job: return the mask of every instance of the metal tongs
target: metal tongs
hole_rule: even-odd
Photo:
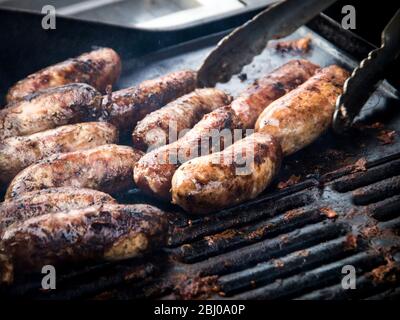
[[[249,21],[242,26],[237,28],[231,33],[220,41],[216,48],[209,54],[198,71],[198,76],[199,84],[206,87],[212,87],[219,82],[227,82],[235,74],[239,73],[245,65],[249,64],[255,56],[261,53],[269,40],[282,38],[287,36],[319,14],[337,0],[286,0],[272,5]]]
[[[282,38],[288,36],[301,26],[305,24],[325,9],[331,5],[337,0],[286,0],[272,5],[265,10],[221,40],[217,46],[207,57],[198,71],[198,79],[201,86],[212,87],[219,82],[227,82],[235,74],[239,73],[245,65],[249,64],[255,56],[261,53],[269,40]],[[351,126],[354,119],[379,83],[384,77],[385,72],[394,60],[400,56],[400,9],[385,28],[382,34],[382,44],[380,48],[373,50],[364,61],[353,72],[350,78],[345,82],[343,94],[338,98],[333,120],[333,127],[336,132],[341,133]]]
[[[345,81],[343,94],[337,99],[336,108],[333,119],[333,127],[336,133],[344,133],[349,129],[353,121],[378,85],[380,81],[384,79],[385,73],[392,64],[400,55],[400,8],[386,26],[382,33],[381,47],[370,52],[367,58],[363,60],[357,68],[355,68],[351,76]]]

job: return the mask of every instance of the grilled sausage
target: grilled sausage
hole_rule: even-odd
[[[172,202],[180,206],[190,213],[197,214],[204,214],[243,202],[245,200],[252,199],[262,192],[271,181],[280,167],[282,157],[279,143],[271,136],[259,133],[255,133],[227,147],[224,151],[193,159],[185,163],[176,170],[172,180]]]
[[[0,142],[0,182],[8,183],[22,170],[30,165],[54,154],[83,150],[106,144],[116,143],[118,139],[117,129],[112,124],[97,122],[89,122],[85,123],[68,125],[26,136],[20,137],[12,137]]]
[[[121,72],[121,61],[119,56],[114,50],[107,48],[102,48],[88,53],[85,53],[73,59],[70,59],[41,70],[16,83],[9,91],[6,98],[8,103],[18,100],[26,96],[41,90],[73,83],[86,83],[94,87],[98,90],[103,92],[107,86],[115,83],[119,77]]]
[[[269,74],[257,80],[253,85],[248,88],[236,99],[232,103],[232,108],[239,117],[244,128],[249,128],[253,129],[257,119],[264,109],[274,101],[297,87],[311,77],[319,67],[307,60],[292,60],[273,71]]]
[[[262,113],[257,121],[256,127],[256,131],[273,135],[280,141],[284,155],[291,154],[311,143],[323,133],[330,125],[335,106],[336,99],[342,92],[343,85],[350,73],[337,66],[333,65],[323,69],[305,83],[283,97],[273,103]]]
[[[103,107],[104,113],[103,120],[110,122],[118,128],[123,136],[131,134],[138,121],[142,120],[146,115],[162,107],[166,104],[176,99],[181,96],[194,90],[196,85],[196,74],[194,71],[186,70],[171,73],[165,76],[151,80],[143,81],[140,85],[114,92],[109,96],[105,96],[103,100]]]
[[[135,166],[134,171],[134,180],[137,186],[146,193],[167,201],[171,199],[170,189],[172,177],[176,169],[183,163],[192,158],[205,154],[223,149],[225,144],[229,144],[230,140],[229,138],[225,142],[226,132],[229,136],[231,132],[237,127],[240,122],[238,118],[229,106],[224,106],[217,109],[212,112],[205,115],[202,120],[193,127],[186,135],[174,142],[154,150],[144,155]],[[212,130],[224,133],[212,139]]]
[[[219,107],[229,104],[232,100],[231,97],[222,91],[217,89],[205,88],[207,89],[198,89],[170,103],[164,107],[149,114],[142,120],[137,125],[132,135],[133,146],[144,151],[148,150],[149,148],[154,149],[162,145],[175,141],[177,138],[184,130],[192,128],[196,123],[200,121],[203,116]],[[168,135],[173,131],[174,139]]]
[[[11,182],[7,190],[6,199],[13,198],[30,191],[59,187],[70,186],[95,189],[108,193],[113,194],[133,187],[132,174],[132,168],[142,155],[142,152],[126,146],[110,145],[104,145],[95,148],[56,155],[45,159],[24,169]]]
[[[1,278],[5,281],[11,282],[13,273],[39,272],[44,265],[60,265],[81,263],[89,261],[117,261],[141,256],[164,245],[167,223],[162,211],[150,205],[130,205],[104,204],[71,211],[44,215],[28,219],[21,223],[10,226],[3,232],[1,253],[2,271]]]
[[[256,128],[259,132],[233,144],[222,152],[198,158],[185,163],[175,171],[172,181],[172,194],[173,202],[179,205],[189,212],[194,213],[207,213],[233,205],[255,197],[264,190],[279,169],[282,156],[281,147],[284,155],[292,153],[309,144],[314,140],[330,125],[337,97],[341,94],[343,85],[348,76],[348,72],[337,66],[331,66],[323,69],[296,89],[269,105],[257,121]],[[247,160],[250,153],[251,172],[247,175],[240,174],[238,163],[244,155]]]
[[[273,100],[278,98],[312,76],[317,66],[305,60],[294,60],[278,68],[258,81],[247,89],[227,107],[222,107],[208,114],[185,135],[172,144],[161,147],[148,153],[135,165],[134,178],[136,185],[145,192],[165,200],[171,200],[171,181],[176,169],[183,163],[198,156],[223,150],[225,146],[225,138],[227,134],[232,138],[232,130],[237,129],[249,129],[253,127],[258,116]],[[215,132],[219,132],[220,139],[215,139]]]
[[[0,204],[0,232],[15,222],[20,222],[30,218],[46,214],[85,208],[94,205],[99,205],[107,203],[117,203],[110,195],[96,190],[70,187],[64,187],[35,191],[26,193],[17,198],[5,201]]]
[[[10,105],[6,109],[0,110],[0,140],[10,137],[27,135],[54,128],[62,125],[93,120],[101,116],[101,95],[93,88],[86,84],[71,84],[60,87],[47,89],[27,97],[22,100]]]

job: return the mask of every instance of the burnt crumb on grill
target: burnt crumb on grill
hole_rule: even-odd
[[[174,292],[177,297],[181,299],[187,300],[200,299],[205,299],[210,298],[212,294],[221,292],[217,282],[217,276],[211,276],[201,277],[197,276],[189,278],[187,276],[183,276],[178,283],[174,288]]]
[[[282,54],[288,53],[297,54],[304,54],[308,53],[311,47],[311,44],[312,40],[310,36],[305,37],[293,40],[281,41],[277,42],[273,44],[273,48],[278,52]]]
[[[361,234],[365,237],[367,238],[371,238],[376,236],[380,234],[380,232],[379,228],[375,225],[373,226],[366,227],[361,230]]]
[[[320,209],[320,212],[326,216],[327,218],[331,219],[335,219],[338,215],[333,209],[326,207],[324,207]]]
[[[357,248],[357,236],[356,236],[353,234],[349,234],[346,236],[346,240],[344,246],[345,246],[345,250],[353,250]]]
[[[393,144],[396,136],[396,131],[392,130],[381,130],[377,136],[378,141],[379,140],[382,145]]]
[[[386,261],[387,263],[376,268],[371,271],[369,275],[370,275],[375,283],[390,282],[396,282],[398,279],[400,270],[398,265],[390,258],[386,256]]]
[[[270,230],[273,226],[272,224],[268,224],[252,232],[247,235],[247,239],[254,240],[263,238],[266,234],[268,230]]]
[[[278,183],[277,188],[279,189],[283,189],[298,183],[299,182],[301,178],[300,176],[292,175],[291,175],[289,179],[286,181],[282,181]]]
[[[246,81],[248,78],[246,73],[240,73],[238,76],[239,80],[242,82]]]
[[[299,217],[304,214],[304,209],[300,208],[301,209],[293,209],[288,211],[283,215],[283,219],[286,221],[289,221],[295,218]]]
[[[223,239],[229,240],[229,239],[233,238],[239,234],[240,234],[240,232],[236,230],[229,229],[222,232],[212,236],[208,236],[204,237],[204,238],[210,246],[214,244],[217,241]]]
[[[360,158],[360,159],[356,161],[353,167],[352,173],[358,172],[365,171],[367,170],[367,160],[364,158]]]

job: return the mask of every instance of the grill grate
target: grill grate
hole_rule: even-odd
[[[148,202],[170,211],[171,229],[167,247],[145,259],[145,265],[137,261],[83,267],[72,270],[57,270],[57,290],[48,292],[40,290],[40,279],[18,279],[13,287],[6,290],[6,295],[61,299],[74,298],[180,298],[203,297],[224,299],[237,298],[292,298],[299,299],[354,298],[374,299],[399,296],[398,272],[400,236],[399,232],[400,218],[399,212],[400,139],[396,138],[393,143],[384,145],[377,139],[382,128],[376,127],[357,129],[352,137],[338,137],[329,132],[310,146],[285,159],[278,180],[287,181],[291,175],[299,176],[303,181],[279,191],[274,184],[257,199],[208,217],[190,219],[172,205],[162,205],[134,190],[120,196],[118,200],[123,203]],[[313,48],[307,56],[303,57],[277,55],[268,48],[242,71],[250,75],[244,83],[235,76],[230,83],[220,87],[235,94],[252,81],[271,69],[293,58],[305,58],[322,65],[337,63],[351,69],[355,64],[350,55],[362,59],[371,48],[322,16],[312,22],[313,30],[303,26],[291,38],[312,34]],[[219,39],[221,35],[212,36],[149,54],[145,51],[131,60],[127,59],[119,87],[126,87],[174,70],[176,66],[195,69]],[[397,110],[398,100],[389,85],[382,85],[365,106],[366,111],[379,110],[373,120],[385,122],[384,130],[400,130],[400,119],[389,110]],[[158,49],[167,37],[154,32],[148,34],[139,32],[135,48],[126,48],[126,40],[120,48],[122,52],[153,47],[148,45],[158,40]],[[361,290],[345,290],[341,289],[342,267],[346,264],[353,264],[358,272],[357,285]],[[100,45],[105,42],[95,39],[78,48],[87,48],[88,43]],[[354,165],[359,158],[369,159],[367,163]],[[117,32],[112,31],[123,39],[133,39]],[[339,50],[331,44],[337,44],[346,52]],[[38,56],[44,65],[48,58],[44,60]],[[181,33],[167,34],[174,37]]]
[[[400,222],[399,211],[400,199],[397,174],[400,169],[400,162],[395,155],[387,162],[375,164],[370,162],[359,172],[353,173],[355,167],[342,169],[346,174],[329,173],[321,177],[321,183],[315,179],[308,180],[269,197],[230,210],[215,218],[201,219],[189,226],[180,228],[170,240],[170,251],[175,259],[194,274],[204,276],[217,275],[220,295],[212,297],[241,299],[282,298],[321,299],[354,297],[365,298],[397,286],[398,274],[398,264],[395,254],[399,247],[398,229]],[[352,264],[357,270],[357,284],[361,290],[344,290],[339,283],[344,275],[340,272],[345,264]],[[369,273],[382,267],[382,273],[389,272],[384,267],[393,262],[390,272],[396,274],[392,280],[378,283]]]
[[[143,265],[134,261],[85,267],[59,276],[57,292],[37,292],[37,283],[32,282],[13,288],[11,295],[27,295],[37,298],[70,298],[93,297],[99,298],[182,297],[180,290],[192,282],[202,283],[202,279],[213,280],[199,292],[215,299],[273,299],[284,298],[307,299],[328,299],[396,297],[399,293],[399,260],[400,193],[397,176],[391,177],[400,167],[400,161],[392,157],[389,161],[377,164],[367,163],[367,169],[359,172],[336,176],[332,173],[322,176],[320,180],[311,179],[212,216],[191,220],[176,213],[169,214],[179,216],[179,223],[172,225],[168,244],[163,253]],[[341,285],[343,265],[353,265],[357,272],[357,290],[344,290]],[[197,297],[198,291],[194,290],[183,297]]]

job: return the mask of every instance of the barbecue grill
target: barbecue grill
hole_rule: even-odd
[[[206,217],[191,217],[173,205],[158,202],[135,189],[117,196],[120,203],[151,203],[167,211],[170,219],[170,233],[167,246],[159,252],[139,260],[78,266],[57,271],[57,290],[42,291],[40,284],[40,275],[20,276],[11,287],[1,289],[4,297],[26,297],[36,299],[69,299],[73,298],[124,299],[149,297],[163,299],[207,298],[218,299],[377,299],[398,297],[400,293],[399,251],[400,239],[400,140],[386,138],[393,131],[400,130],[399,99],[396,89],[385,81],[366,104],[359,118],[359,124],[351,138],[335,136],[329,132],[305,149],[285,159],[280,173],[273,184],[256,199]],[[244,22],[256,12],[252,11],[175,31],[152,31],[119,27],[59,18],[57,30],[46,31],[31,27],[36,23],[40,24],[41,16],[21,12],[0,10],[0,19],[11,33],[0,35],[1,43],[10,43],[10,51],[0,53],[5,67],[0,75],[1,94],[16,80],[41,67],[88,50],[93,46],[111,46],[122,54],[124,70],[117,87],[123,88],[177,69],[190,68],[196,69],[207,54],[231,28]],[[372,49],[372,45],[348,31],[342,29],[336,22],[322,14],[297,31],[289,39],[310,35],[312,39],[312,51],[301,56],[324,66],[335,63],[351,70]],[[298,54],[279,54],[270,46],[242,71],[248,78],[235,76],[230,82],[218,86],[234,94],[261,75],[291,59],[298,58]],[[353,266],[357,273],[356,290],[342,288],[343,268],[346,264]],[[33,31],[34,35],[22,39],[15,27],[18,22]],[[45,50],[36,48],[51,42],[51,55]],[[31,50],[30,59],[22,59]],[[77,39],[77,29],[81,36]]]

